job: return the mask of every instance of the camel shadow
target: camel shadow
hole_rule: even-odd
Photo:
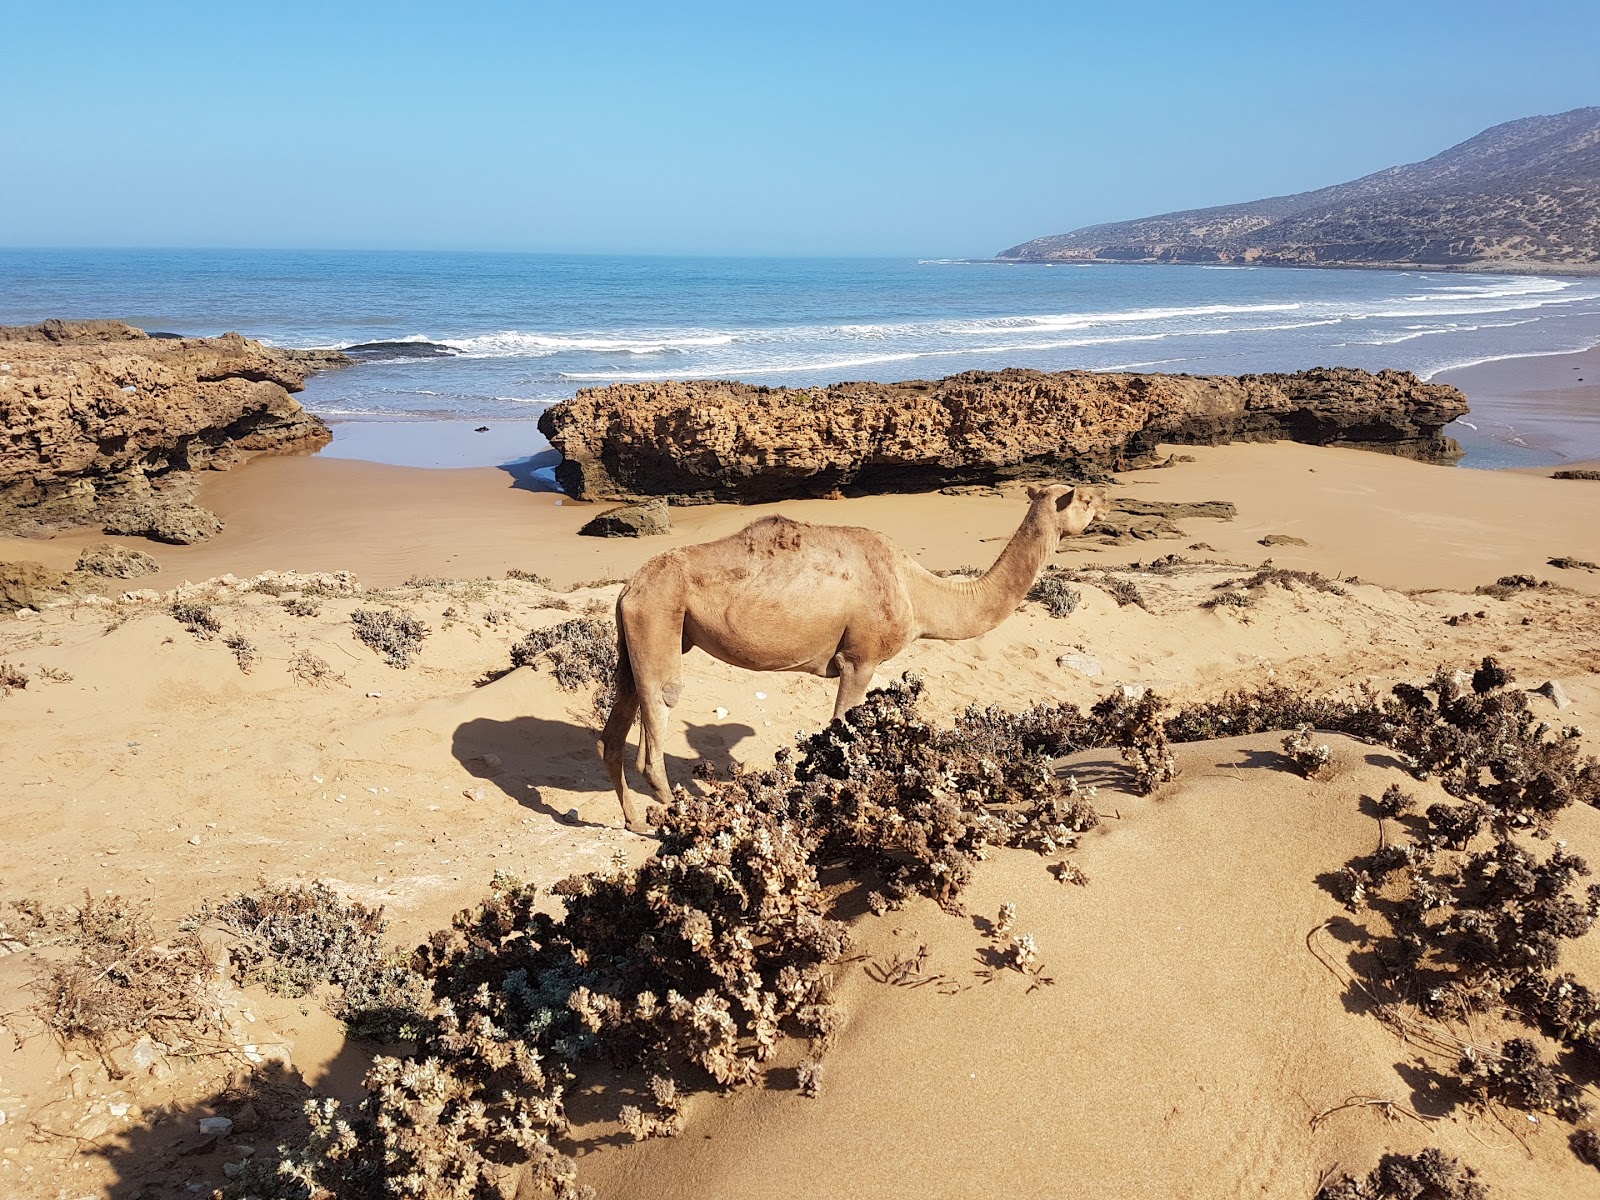
[[[605,828],[614,822],[569,821],[568,810],[550,801],[547,791],[611,794],[611,783],[597,751],[599,730],[575,722],[529,715],[503,721],[479,717],[459,725],[452,738],[452,754],[471,775],[494,785],[517,804],[562,823]],[[702,764],[713,768],[718,776],[725,776],[736,761],[732,747],[756,735],[754,728],[740,723],[689,724],[685,732],[694,757],[666,754],[666,766],[670,782],[694,788],[693,769]],[[646,783],[633,768],[635,739],[630,745],[626,766],[630,788],[639,792]]]

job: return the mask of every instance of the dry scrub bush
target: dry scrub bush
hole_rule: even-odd
[[[1313,728],[1308,724],[1301,724],[1294,732],[1283,739],[1282,745],[1285,753],[1299,773],[1307,779],[1313,779],[1322,773],[1331,761],[1332,753],[1329,745],[1315,742]]]
[[[258,650],[252,642],[242,634],[236,633],[225,639],[224,644],[234,655],[241,672],[248,674],[259,658]]]
[[[281,601],[282,607],[289,615],[299,617],[317,617],[320,613],[320,605],[312,600],[301,597],[292,597]]]
[[[1268,559],[1253,575],[1246,578],[1229,580],[1215,585],[1218,591],[1242,587],[1248,591],[1268,586],[1276,586],[1292,592],[1298,586],[1324,593],[1342,597],[1348,596],[1348,591],[1338,583],[1317,572],[1273,567]],[[1207,605],[1212,607],[1217,603],[1233,603],[1219,599]]]
[[[1579,757],[1575,730],[1557,736],[1528,712],[1527,698],[1491,657],[1473,673],[1470,686],[1441,670],[1426,688],[1397,687],[1404,709],[1393,739],[1419,776],[1434,775],[1459,802],[1430,805],[1424,826],[1405,844],[1388,844],[1347,864],[1336,887],[1349,907],[1373,913],[1366,932],[1372,948],[1363,991],[1378,1001],[1380,1014],[1411,1006],[1439,1021],[1502,1019],[1526,1025],[1531,1036],[1508,1036],[1498,1045],[1466,1044],[1451,1081],[1482,1105],[1502,1104],[1576,1121],[1589,1111],[1579,1083],[1600,1067],[1600,996],[1559,967],[1564,942],[1586,935],[1600,915],[1600,886],[1578,887],[1590,868],[1560,842],[1545,856],[1517,838],[1547,836],[1554,814],[1574,802],[1594,804],[1600,796],[1600,763]],[[1376,806],[1380,817],[1401,817],[1413,804],[1392,788]]]
[[[1525,574],[1516,574],[1499,577],[1493,584],[1477,586],[1474,593],[1498,599],[1506,599],[1525,591],[1555,590],[1558,586],[1549,581],[1538,580],[1533,576]]]
[[[549,671],[563,690],[575,691],[585,686],[599,685],[593,702],[596,713],[603,716],[609,712],[614,696],[614,679],[618,663],[616,626],[613,621],[593,616],[571,618],[546,628],[532,630],[511,648],[512,667],[528,666]]]
[[[1488,1190],[1479,1180],[1475,1170],[1435,1148],[1428,1148],[1415,1155],[1385,1154],[1377,1165],[1363,1180],[1345,1174],[1340,1179],[1325,1181],[1316,1194],[1316,1200],[1487,1200]]]
[[[291,885],[263,888],[202,909],[202,914],[239,937],[232,956],[237,980],[242,984],[261,983],[277,995],[299,997],[326,983],[342,989],[330,1008],[360,1036],[407,1036],[419,1026],[431,1001],[425,982],[384,945],[387,926],[382,910],[345,900],[320,880],[308,886]]]
[[[1564,469],[1553,472],[1552,478],[1564,480],[1600,480],[1600,470],[1584,469]]]
[[[1063,618],[1071,614],[1081,603],[1081,593],[1070,586],[1056,574],[1047,573],[1040,576],[1027,593],[1027,599],[1042,603],[1051,617]]]
[[[1253,690],[1229,692],[1217,701],[1188,706],[1166,722],[1166,735],[1171,741],[1182,743],[1296,728],[1302,725],[1366,739],[1388,741],[1400,705],[1365,691],[1350,697],[1317,697],[1275,681]]]
[[[429,635],[430,629],[411,612],[379,609],[375,610],[356,610],[351,617],[355,636],[384,658],[391,667],[403,669],[410,665],[412,655],[419,650],[423,639]]]
[[[82,908],[49,913],[33,905],[35,940],[77,947],[74,959],[49,964],[32,985],[40,993],[43,1016],[50,1029],[62,1039],[81,1038],[101,1048],[135,1034],[150,1033],[180,1053],[216,1024],[213,988],[218,966],[209,951],[192,933],[181,933],[169,940],[157,940],[145,913],[117,896],[96,897],[86,891]]]
[[[348,686],[344,675],[333,670],[326,660],[308,650],[301,649],[291,658],[288,665],[289,672],[296,681],[314,687],[337,685]]]
[[[505,577],[509,580],[518,580],[531,583],[546,590],[556,590],[553,581],[547,576],[517,568],[513,568],[506,571]]]
[[[221,631],[222,625],[209,606],[197,603],[181,602],[171,605],[170,613],[182,626],[202,641],[208,640]]]
[[[8,662],[0,661],[0,696],[7,695],[13,689],[22,690],[27,688],[29,681],[29,676],[20,668]]]

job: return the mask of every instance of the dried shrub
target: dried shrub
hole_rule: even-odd
[[[1587,1164],[1600,1168],[1600,1134],[1593,1129],[1575,1130],[1570,1139],[1570,1145],[1576,1157]],[[1600,471],[1595,474],[1600,477]]]
[[[1499,577],[1493,584],[1477,586],[1474,593],[1498,599],[1508,599],[1525,591],[1554,590],[1558,586],[1549,581],[1539,580],[1533,576],[1525,574],[1515,574]]]
[[[277,995],[301,997],[324,983],[342,989],[331,1010],[362,1036],[396,1036],[418,1028],[432,999],[425,982],[385,946],[387,926],[382,910],[346,900],[320,881],[311,884],[268,887],[204,908],[201,913],[240,938],[232,957],[240,984],[261,983]]]
[[[315,617],[320,615],[320,605],[314,601],[303,597],[292,597],[281,601],[282,607],[289,615],[299,617]]]
[[[1528,1038],[1509,1038],[1494,1052],[1480,1053],[1471,1045],[1465,1050],[1457,1068],[1459,1082],[1483,1106],[1496,1102],[1526,1111],[1554,1115],[1573,1123],[1582,1119],[1590,1112],[1580,1083],[1563,1076],[1558,1068],[1545,1060],[1538,1046]]]
[[[1314,738],[1314,730],[1310,725],[1302,724],[1291,734],[1285,737],[1282,743],[1284,751],[1298,772],[1307,779],[1314,779],[1324,771],[1332,759],[1331,747],[1323,743],[1317,743]]]
[[[391,667],[402,669],[409,667],[412,655],[419,651],[422,640],[430,634],[429,628],[412,613],[402,610],[358,610],[351,615],[355,636],[384,658]]]
[[[1217,590],[1239,587],[1251,590],[1273,585],[1291,591],[1301,587],[1336,596],[1344,597],[1349,595],[1348,591],[1338,583],[1317,572],[1282,568],[1271,566],[1269,560],[1250,577],[1222,582],[1216,585]]]
[[[1573,802],[1593,804],[1600,800],[1600,761],[1580,755],[1579,730],[1570,728],[1558,732],[1534,714],[1525,692],[1510,686],[1513,677],[1492,658],[1485,658],[1468,684],[1441,670],[1422,688],[1401,684],[1394,691],[1401,702],[1391,741],[1419,778],[1437,777],[1442,787],[1456,798],[1488,804],[1497,827],[1545,833],[1554,814]]]
[[[259,658],[259,654],[254,644],[242,634],[236,633],[224,640],[224,645],[233,652],[241,672],[248,674]]]
[[[333,670],[326,660],[307,650],[301,649],[289,661],[288,670],[295,680],[308,686],[318,687],[335,685],[348,686],[344,675]]]
[[[1161,716],[1166,701],[1147,689],[1133,697],[1125,689],[1105,697],[1090,710],[1095,723],[1094,745],[1116,745],[1133,770],[1135,785],[1139,792],[1148,795],[1163,783],[1176,778],[1176,764]]]
[[[60,1038],[82,1038],[98,1046],[135,1034],[150,1033],[175,1050],[192,1047],[194,1038],[217,1025],[214,989],[218,966],[203,943],[191,933],[181,933],[169,940],[157,940],[145,912],[116,895],[96,897],[86,891],[82,908],[49,914],[35,908],[39,939],[77,947],[74,959],[49,965],[34,982],[47,1026]]]
[[[1055,574],[1048,573],[1040,576],[1027,593],[1027,599],[1041,602],[1051,617],[1063,618],[1071,614],[1081,603],[1081,594]]]
[[[530,631],[511,648],[512,667],[528,666],[548,671],[564,690],[575,691],[585,686],[598,685],[593,702],[595,712],[602,716],[609,712],[614,696],[614,680],[618,662],[616,626],[613,621],[595,616],[581,616],[544,628]]]
[[[1584,469],[1565,469],[1554,471],[1551,478],[1565,480],[1600,480],[1600,470]]]
[[[509,580],[518,580],[531,583],[546,590],[556,590],[553,581],[545,575],[516,568],[506,570],[505,578]]]
[[[869,694],[865,702],[800,744],[798,761],[781,752],[775,772],[743,777],[722,788],[759,788],[760,804],[782,804],[792,818],[819,832],[821,855],[872,870],[879,877],[887,903],[897,903],[916,892],[953,904],[970,878],[974,864],[990,846],[1028,846],[1047,853],[1072,844],[1076,834],[1097,824],[1098,816],[1074,782],[1059,777],[1050,759],[1092,726],[1073,705],[1041,706],[1021,714],[970,708],[951,730],[936,730],[916,711],[924,684],[909,672],[902,680]]]
[[[1214,609],[1222,607],[1237,607],[1244,608],[1251,607],[1254,603],[1254,598],[1249,593],[1236,591],[1220,591],[1203,601],[1199,607],[1205,609]]]
[[[180,602],[172,605],[170,613],[182,626],[202,641],[208,640],[221,631],[222,625],[209,606],[196,603]]]
[[[1148,607],[1142,593],[1132,581],[1122,577],[1107,575],[1099,585],[1115,600],[1119,607],[1135,606],[1148,611]]]
[[[447,587],[460,581],[443,577],[420,574],[413,574],[404,581],[401,586],[411,588],[440,588]]]
[[[1590,571],[1600,571],[1600,565],[1592,561],[1580,559],[1570,556],[1558,556],[1547,559],[1548,565],[1563,569],[1578,569]]]
[[[31,678],[19,667],[6,661],[0,661],[0,696],[8,695],[12,689],[21,690],[26,689]]]
[[[1345,1174],[1340,1179],[1325,1181],[1316,1194],[1316,1200],[1487,1200],[1488,1192],[1475,1170],[1436,1148],[1427,1148],[1415,1155],[1385,1154],[1377,1166],[1363,1180]]]
[[[1220,699],[1186,707],[1165,723],[1169,740],[1182,743],[1297,728],[1302,725],[1361,738],[1388,742],[1400,710],[1400,704],[1365,690],[1346,697],[1316,696],[1276,681],[1254,689],[1229,692]]]

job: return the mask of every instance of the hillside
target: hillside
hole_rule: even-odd
[[[1500,124],[1425,161],[1385,169],[1359,179],[1310,192],[1088,227],[1023,243],[1001,252],[998,258],[1018,261],[1232,263],[1309,266],[1490,267],[1497,270],[1600,271],[1600,106],[1529,118]]]

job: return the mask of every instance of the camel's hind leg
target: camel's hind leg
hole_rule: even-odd
[[[627,828],[634,832],[646,832],[649,828],[639,817],[626,782],[624,764],[627,738],[636,720],[640,708],[638,693],[631,685],[624,691],[619,678],[616,696],[601,736],[600,751],[613,787],[616,791]]]
[[[653,604],[642,603],[631,587],[619,600],[617,611],[619,635],[618,697],[602,739],[602,753],[621,803],[629,830],[647,832],[649,825],[640,820],[625,786],[623,764],[626,738],[636,714],[643,719],[638,764],[658,802],[670,804],[671,790],[666,774],[664,750],[668,712],[681,695],[681,661],[684,650],[682,610],[673,606],[662,612],[658,597]],[[624,658],[627,663],[628,688],[625,694],[622,684]]]

